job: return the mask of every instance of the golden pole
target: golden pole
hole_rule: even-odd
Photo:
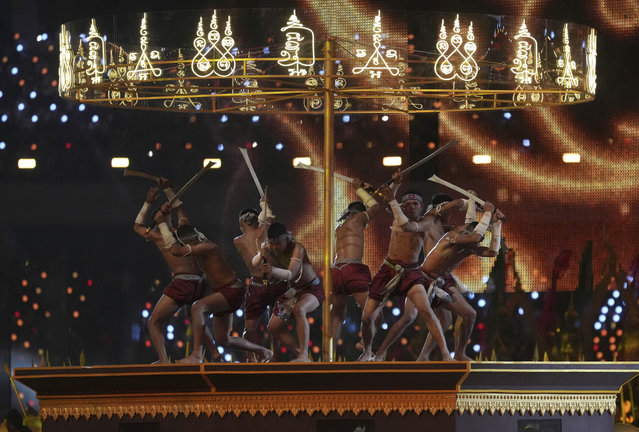
[[[331,310],[332,298],[332,278],[331,265],[333,257],[333,214],[332,216],[334,190],[333,185],[334,161],[334,66],[332,52],[332,40],[326,40],[324,51],[324,86],[325,90],[324,105],[324,215],[324,285],[325,299],[323,309],[323,335],[322,340],[323,360],[333,362],[333,340]]]

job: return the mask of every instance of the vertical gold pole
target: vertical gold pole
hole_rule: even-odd
[[[331,312],[332,296],[332,278],[331,265],[333,257],[333,214],[332,216],[334,190],[333,185],[334,163],[334,65],[331,40],[326,40],[324,56],[324,86],[325,90],[324,105],[324,211],[324,285],[325,299],[323,307],[323,335],[322,340],[323,360],[333,362],[333,338]]]

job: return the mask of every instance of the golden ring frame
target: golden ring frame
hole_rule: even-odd
[[[162,55],[147,57],[150,68],[162,71],[162,75],[145,80],[130,80],[122,76],[135,67],[135,61],[129,61],[129,53],[139,48],[142,57],[141,32],[130,31],[127,41],[104,41],[101,60],[93,64],[94,69],[102,67],[102,79],[88,77],[89,41],[78,42],[78,35],[92,24],[85,20],[63,25],[60,43],[68,41],[67,56],[63,62],[67,72],[67,86],[58,90],[62,97],[80,102],[130,109],[226,114],[311,114],[324,116],[324,286],[327,305],[331,304],[331,264],[334,253],[333,244],[334,225],[331,212],[333,199],[334,114],[413,114],[449,111],[481,111],[569,105],[593,100],[596,86],[596,32],[590,27],[553,21],[466,14],[439,13],[430,23],[437,27],[433,33],[457,33],[468,42],[484,40],[475,53],[483,52],[484,58],[468,54],[476,62],[477,74],[472,80],[453,78],[443,79],[437,74],[438,49],[430,51],[408,46],[393,46],[390,37],[385,52],[393,49],[397,53],[395,65],[401,67],[400,75],[377,77],[354,74],[354,65],[361,67],[374,56],[355,56],[356,46],[367,52],[378,53],[380,39],[372,43],[374,32],[371,27],[358,29],[361,34],[357,41],[332,35],[329,23],[325,34],[313,46],[322,46],[323,58],[297,57],[302,64],[323,61],[323,73],[316,73],[310,68],[301,75],[290,76],[277,62],[283,60],[283,44],[271,43],[272,51],[281,55],[251,55],[250,51],[236,53],[234,72],[229,76],[198,76],[192,72],[190,54],[196,54],[191,39],[184,41],[180,49],[161,49]],[[520,57],[520,64],[534,61],[539,68],[530,82],[516,82],[512,77],[517,74],[513,69],[522,30],[526,23],[538,33],[543,27],[542,60],[536,39],[527,57]],[[500,61],[488,58],[492,48],[486,43],[491,32],[498,33],[516,50]],[[323,307],[323,359],[333,362],[333,346],[329,306]],[[182,12],[183,33],[201,17],[211,17],[212,10]],[[154,19],[161,12],[148,14],[151,18],[144,30],[145,48],[153,42]],[[332,11],[346,21],[373,22],[375,14],[345,17],[343,11]],[[219,34],[223,32],[224,17],[235,15],[239,10],[215,10],[220,17]],[[279,17],[283,26],[291,10],[274,9],[269,12]],[[390,14],[376,11],[382,27],[388,24]],[[411,13],[410,20],[418,20],[426,14]],[[108,71],[114,71],[119,80],[108,79]],[[335,99],[349,101],[335,109]],[[319,109],[309,108],[311,101],[319,102]],[[347,84],[336,88],[336,78]],[[560,86],[561,78],[573,84]],[[248,79],[254,84],[245,88]],[[301,11],[302,21],[308,17]],[[436,47],[435,39],[428,44]],[[196,31],[186,31],[191,37]],[[257,61],[263,69],[254,67]]]

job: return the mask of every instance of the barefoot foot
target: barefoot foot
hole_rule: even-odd
[[[190,356],[184,358],[176,361],[176,363],[187,364],[191,364],[202,363],[202,358],[194,355],[190,355]]]
[[[259,362],[264,363],[269,362],[273,355],[273,353],[271,350],[264,348],[262,352],[258,353],[255,354],[256,358],[256,361]]]
[[[358,361],[363,362],[368,362],[373,361],[373,354],[370,352],[366,352],[366,351],[362,353],[358,359]]]

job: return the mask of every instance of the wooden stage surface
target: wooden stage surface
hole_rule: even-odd
[[[565,362],[390,362],[368,363],[345,362],[341,363],[211,363],[192,365],[138,365],[15,369],[14,378],[37,392],[45,432],[89,430],[93,431],[236,431],[296,430],[347,432],[396,431],[403,427],[449,431],[536,431],[569,432],[587,430],[602,432],[612,431],[617,393],[622,385],[639,374],[639,363]]]

